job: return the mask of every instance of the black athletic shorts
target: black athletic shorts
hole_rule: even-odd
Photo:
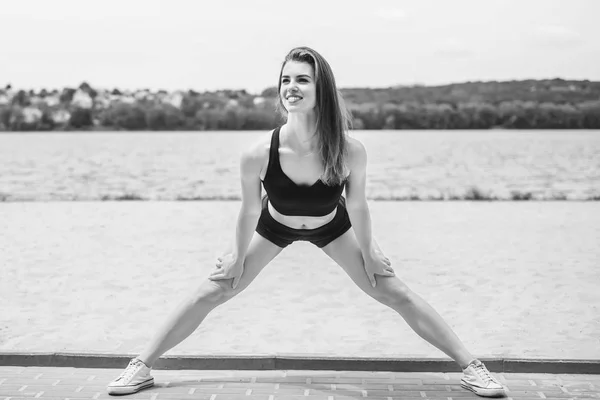
[[[268,207],[268,198],[265,194],[262,199],[262,211],[257,225],[256,232],[279,247],[284,248],[297,240],[309,241],[320,248],[325,246],[348,231],[351,227],[349,216],[345,204],[345,198],[341,195],[335,217],[328,223],[320,227],[313,229],[294,229],[282,224],[274,219],[269,212]]]

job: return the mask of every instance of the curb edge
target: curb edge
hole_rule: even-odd
[[[394,358],[372,357],[348,357],[275,353],[277,354],[235,355],[166,356],[159,358],[153,369],[176,370],[320,370],[365,371],[420,372],[461,372],[460,367],[449,358]],[[0,366],[50,367],[93,368],[124,368],[134,354],[55,353],[0,352]],[[498,373],[538,373],[561,374],[600,374],[600,360],[572,359],[531,359],[509,358],[480,358],[490,371]]]

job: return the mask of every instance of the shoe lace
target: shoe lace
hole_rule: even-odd
[[[475,365],[474,364],[474,369],[477,374],[482,380],[485,383],[495,382],[495,380],[491,375],[487,369],[483,364]]]
[[[128,366],[127,367],[116,380],[116,381],[123,380],[127,381],[128,380],[134,375],[141,363],[141,361],[139,360],[131,360]]]

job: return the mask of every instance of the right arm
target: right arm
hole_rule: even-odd
[[[243,263],[249,244],[257,225],[262,210],[261,203],[261,188],[260,173],[263,162],[261,148],[257,146],[242,154],[240,166],[242,202],[237,221],[236,228],[235,243],[233,251],[234,259]]]
[[[242,204],[238,216],[234,243],[231,250],[221,257],[218,258],[217,269],[213,271],[209,277],[210,280],[216,280],[233,279],[231,288],[236,289],[244,270],[244,262],[250,242],[255,230],[262,210],[261,203],[261,190],[260,173],[264,159],[264,146],[258,145],[242,153],[240,164],[240,170],[242,194]]]

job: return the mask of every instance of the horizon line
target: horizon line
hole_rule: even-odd
[[[476,80],[458,81],[439,84],[412,83],[410,84],[398,84],[387,86],[350,86],[342,87],[338,86],[338,90],[376,90],[387,89],[408,88],[423,87],[432,88],[456,85],[479,83],[479,84],[492,83],[505,83],[516,82],[539,81],[558,81],[588,83],[600,83],[600,81],[596,81],[588,79],[572,79],[559,77],[545,78],[530,78],[502,80]],[[148,88],[122,89],[116,86],[111,87],[97,86],[92,85],[89,81],[85,80],[74,86],[64,86],[59,89],[68,89],[66,88],[76,89],[85,83],[95,90],[100,90],[111,91],[116,89],[122,91],[129,91],[134,92],[147,90],[151,92],[158,92],[162,91],[169,92],[187,92],[192,91],[200,93],[204,93],[228,91],[239,92],[244,91],[249,94],[256,94],[260,95],[260,92],[255,92],[245,88],[230,88],[208,89],[201,91],[193,88],[181,89]],[[49,89],[45,87],[34,88],[30,87],[26,88],[19,88],[15,87],[9,82],[0,86],[0,90],[4,91],[9,85],[11,90],[36,91],[47,90],[45,91],[60,90],[55,87]],[[273,85],[265,87],[262,91],[277,87]]]

